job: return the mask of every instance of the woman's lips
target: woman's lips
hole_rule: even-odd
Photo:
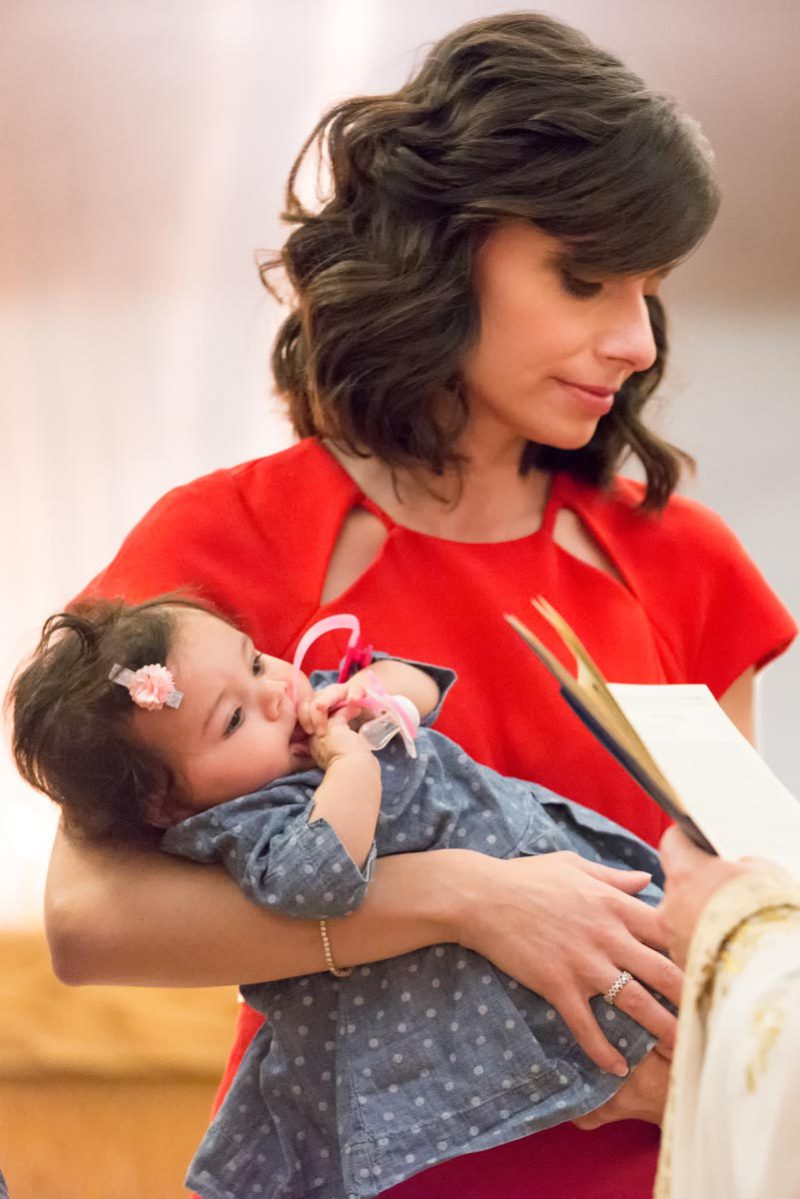
[[[596,414],[603,415],[610,411],[613,405],[616,392],[614,389],[591,386],[564,379],[556,379],[586,410]]]

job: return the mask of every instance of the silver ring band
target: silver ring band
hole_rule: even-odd
[[[622,971],[607,991],[602,996],[603,1000],[610,1006],[614,1006],[617,998],[626,985],[633,980],[633,976],[627,971]]]

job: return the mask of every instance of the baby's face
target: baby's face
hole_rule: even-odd
[[[133,715],[138,734],[152,747],[164,753],[176,777],[178,799],[173,821],[252,791],[281,776],[314,765],[307,751],[307,738],[297,721],[291,696],[294,671],[290,663],[259,653],[248,636],[208,613],[186,609],[181,612],[174,647],[167,663],[183,696],[179,709],[137,710]],[[299,700],[312,694],[307,677],[299,675]]]

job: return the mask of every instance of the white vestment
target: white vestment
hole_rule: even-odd
[[[714,895],[700,921],[690,949],[665,1118],[663,1142],[654,1199],[800,1199],[800,890],[786,875],[764,871],[734,878]]]

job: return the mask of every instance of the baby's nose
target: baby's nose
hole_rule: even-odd
[[[288,685],[286,681],[272,680],[265,680],[264,693],[264,706],[269,717],[273,719],[277,717],[282,708]]]

